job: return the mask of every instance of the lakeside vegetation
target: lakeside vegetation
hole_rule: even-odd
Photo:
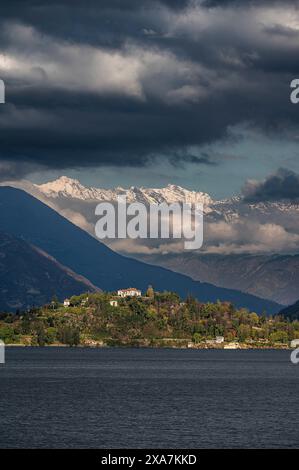
[[[36,346],[56,345],[105,347],[114,346],[185,347],[202,348],[223,348],[228,347],[253,348],[287,348],[292,340],[299,337],[299,320],[292,321],[280,316],[269,317],[250,312],[246,309],[237,309],[228,302],[202,303],[190,296],[183,301],[173,292],[154,292],[150,286],[145,296],[121,298],[114,293],[88,293],[70,298],[70,306],[65,306],[55,299],[47,305],[14,314],[0,313],[0,337],[6,344]]]

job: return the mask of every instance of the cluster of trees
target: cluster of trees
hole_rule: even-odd
[[[0,338],[7,343],[22,343],[34,345],[63,344],[74,346],[92,341],[102,341],[106,344],[132,344],[136,341],[146,340],[150,344],[160,344],[156,342],[165,339],[192,341],[199,344],[221,335],[227,342],[234,341],[259,345],[265,344],[272,345],[279,343],[287,343],[293,339],[299,338],[299,320],[292,321],[280,316],[268,317],[264,315],[260,316],[245,309],[237,309],[231,304],[226,302],[208,303],[201,303],[191,296],[182,301],[175,292],[154,292],[151,287],[144,298],[118,298],[117,306],[110,306],[110,300],[115,297],[110,293],[97,293],[75,296],[70,299],[71,305],[66,308],[55,299],[48,305],[16,314],[0,314]]]

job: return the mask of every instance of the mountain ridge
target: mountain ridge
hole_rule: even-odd
[[[279,315],[281,315],[291,320],[299,320],[299,300],[293,304],[283,309],[279,312]]]
[[[130,256],[148,263],[166,267],[200,281],[231,289],[242,291],[286,305],[290,304],[296,300],[299,281],[299,267],[297,262],[299,231],[299,204],[285,201],[253,204],[245,203],[240,195],[218,201],[213,200],[208,194],[199,192],[198,201],[205,195],[204,214],[204,244],[199,253],[182,251],[179,247],[171,247],[168,253],[167,241],[137,240],[132,243],[116,243],[112,240],[103,241],[113,249],[126,256]],[[79,184],[82,191],[87,189],[78,181],[67,177],[62,177],[53,182],[45,183],[46,188],[56,187],[55,194],[40,191],[40,186],[25,181],[14,184],[45,203],[65,217],[94,236],[94,227],[96,222],[95,211],[96,204],[102,200],[116,200],[117,195],[127,191],[131,192],[128,200],[149,203],[178,201],[182,202],[196,198],[193,192],[172,184],[155,190],[132,187],[129,191],[119,187],[114,190],[98,190],[98,199],[75,198],[73,191],[61,193],[66,184]],[[251,267],[259,269],[256,277]]]
[[[152,255],[140,254],[135,257],[145,262],[153,263],[187,275],[196,280],[207,282],[220,287],[232,288],[255,295],[272,300],[284,305],[288,305],[296,301],[298,297],[299,273],[299,255],[266,254],[233,254],[229,255],[213,254],[204,254],[188,252],[179,253],[177,254]]]
[[[166,203],[177,202],[202,203],[209,204],[213,202],[212,198],[206,193],[189,190],[177,185],[169,184],[165,187],[161,188],[149,188],[132,186],[127,189],[121,187],[117,187],[112,189],[107,189],[92,187],[87,187],[81,184],[78,179],[69,178],[65,176],[61,177],[53,181],[39,185],[34,183],[35,188],[48,197],[66,197],[77,198],[83,200],[95,199],[101,201],[115,201],[118,196],[126,196],[128,202],[144,202],[148,204],[153,203],[157,203],[168,202]]]
[[[6,311],[15,311],[19,309],[23,310],[33,306],[38,306],[50,302],[55,295],[61,302],[66,297],[88,291],[93,292],[100,290],[86,279],[60,263],[42,250],[30,244],[19,238],[1,231],[0,234],[0,309]]]
[[[88,279],[95,285],[104,290],[110,291],[130,285],[137,287],[144,291],[152,283],[157,290],[173,290],[185,297],[190,293],[203,301],[224,300],[260,312],[266,309],[270,313],[275,313],[282,308],[279,304],[233,290],[219,288],[207,283],[200,283],[184,275],[178,274],[163,268],[146,264],[136,260],[118,254],[60,215],[55,211],[34,197],[19,189],[8,187],[0,187],[0,206],[1,210],[0,229],[22,238],[47,252],[61,263]]]
[[[299,211],[299,206],[298,202],[285,201],[255,202],[248,202],[242,195],[234,196],[222,199],[215,199],[205,192],[187,189],[179,185],[170,183],[161,188],[143,187],[131,186],[130,188],[116,187],[111,189],[107,189],[90,186],[84,186],[79,180],[65,176],[61,177],[43,184],[32,184],[36,189],[48,197],[56,198],[61,196],[66,197],[78,198],[83,200],[94,199],[106,201],[115,201],[118,195],[127,195],[127,202],[143,202],[138,198],[143,197],[145,202],[149,204],[152,203],[170,202],[202,203],[208,206],[213,206],[215,210],[244,203],[246,207],[253,209],[258,208],[265,211],[272,207],[282,210],[286,210],[291,208],[295,208]]]

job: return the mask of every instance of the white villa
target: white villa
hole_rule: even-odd
[[[111,306],[116,307],[118,306],[118,301],[116,300],[110,300],[110,302],[109,302]]]
[[[135,288],[129,288],[125,289],[121,289],[117,291],[117,295],[120,297],[129,297],[127,296],[135,297],[133,296],[139,297],[142,295],[141,290],[139,290]]]
[[[65,299],[64,302],[64,307],[69,307],[70,305],[70,300],[69,299]]]
[[[87,303],[89,299],[87,296],[85,299],[82,299],[81,304],[81,306],[85,306]]]
[[[216,343],[219,344],[223,343],[224,341],[224,337],[222,336],[216,336]]]

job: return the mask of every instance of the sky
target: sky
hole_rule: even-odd
[[[4,80],[6,88],[6,103],[0,105],[0,177],[1,181],[26,178],[35,182],[44,182],[62,175],[78,178],[83,184],[101,187],[124,186],[163,186],[170,183],[210,193],[214,198],[227,197],[245,190],[258,191],[256,198],[267,181],[279,185],[277,190],[262,193],[279,198],[286,193],[283,184],[289,184],[289,175],[293,173],[295,182],[299,171],[298,146],[298,128],[299,106],[290,102],[290,82],[299,76],[298,46],[299,36],[299,1],[226,1],[112,0],[74,2],[70,8],[69,2],[58,0],[54,2],[3,0],[0,7],[0,78]],[[251,180],[260,181],[252,186]]]

